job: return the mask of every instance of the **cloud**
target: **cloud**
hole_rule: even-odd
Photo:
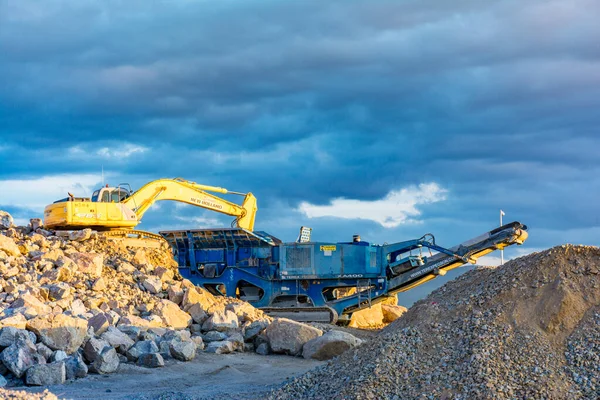
[[[340,198],[333,199],[329,205],[316,205],[305,202],[301,203],[298,209],[310,218],[331,217],[349,219],[364,219],[374,221],[387,228],[397,227],[402,224],[419,222],[413,217],[419,217],[422,213],[416,206],[445,200],[447,191],[435,183],[427,183],[392,191],[380,200],[369,201]]]
[[[96,155],[106,158],[125,158],[129,157],[134,154],[139,153],[143,153],[149,150],[145,147],[137,145],[127,144],[119,148],[114,148],[104,147],[96,151]]]
[[[49,175],[31,179],[22,179],[0,180],[0,206],[11,206],[28,209],[42,215],[44,207],[59,199],[66,198],[69,191],[76,196],[91,196],[95,186],[99,184],[101,179],[100,174],[96,175],[90,174],[76,175],[69,174],[65,175]]]

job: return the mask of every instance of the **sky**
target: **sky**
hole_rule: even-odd
[[[598,245],[600,238],[600,165],[597,160],[600,153],[600,3],[594,0],[475,1],[383,0],[283,1],[279,0],[159,1],[0,0],[0,209],[10,212],[19,224],[42,215],[44,206],[71,193],[85,197],[102,184],[128,183],[135,189],[156,178],[179,178],[253,194],[259,199],[256,229],[293,242],[301,225],[313,227],[313,240],[344,241],[359,233],[365,241],[376,243],[403,241],[433,232],[438,244],[450,247],[496,227],[501,209],[505,212],[504,222],[518,220],[529,226],[530,239],[522,246],[505,250],[506,260],[563,243]],[[191,206],[162,201],[147,212],[139,228],[156,232],[160,230],[228,226],[232,218]],[[435,285],[413,291],[404,301],[410,303],[445,280],[437,279]],[[498,264],[499,254],[492,253],[482,264]]]

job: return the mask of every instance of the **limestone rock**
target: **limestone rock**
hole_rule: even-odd
[[[129,348],[133,346],[135,342],[126,334],[121,331],[115,327],[109,326],[105,332],[101,334],[100,338],[106,341],[121,354],[125,354]]]
[[[261,343],[261,344],[257,346],[255,352],[258,354],[263,355],[267,355],[271,353],[268,343]]]
[[[128,360],[132,361],[136,361],[142,354],[151,353],[158,353],[159,350],[155,342],[150,340],[142,340],[135,343],[126,353]]]
[[[209,342],[218,341],[222,341],[226,339],[227,339],[227,335],[225,333],[217,331],[210,331],[208,332],[207,332],[202,336],[204,341],[208,343]]]
[[[46,359],[50,361],[51,362],[58,362],[66,359],[67,358],[68,358],[67,354],[64,351],[60,350],[56,350],[51,356]],[[39,349],[38,347],[38,351],[39,353]]]
[[[95,291],[99,292],[105,290],[106,288],[106,284],[103,278],[101,277],[97,279],[94,282],[92,286],[92,290]]]
[[[361,344],[363,342],[354,336],[346,332],[331,330],[323,335],[313,339],[304,344],[302,354],[305,359],[311,358],[319,360],[327,360],[337,356],[349,349]]]
[[[5,349],[0,354],[0,360],[8,370],[9,370],[18,378],[22,377],[25,372],[28,368],[45,360],[37,353],[37,349],[33,343],[28,339],[19,338],[17,341]]]
[[[17,245],[13,239],[1,234],[0,235],[0,249],[10,256],[20,256],[21,254],[19,247]]]
[[[44,286],[48,291],[48,296],[50,300],[59,300],[69,296],[71,290],[71,286],[69,284],[61,282],[54,284]]]
[[[159,277],[159,279],[163,282],[173,280],[174,276],[174,274],[173,270],[163,267],[159,266],[154,270],[154,274]]]
[[[184,295],[184,291],[178,287],[176,287],[170,286],[167,292],[168,294],[168,299],[176,304],[180,305],[182,302]]]
[[[198,324],[201,324],[208,319],[208,315],[199,303],[195,303],[197,304],[193,304],[188,308],[187,312],[191,315],[193,321]]]
[[[233,312],[229,310],[223,311],[216,311],[202,324],[202,329],[206,331],[214,330],[221,331],[226,331],[239,328],[239,324],[237,316]]]
[[[109,374],[115,372],[118,368],[120,363],[119,358],[114,348],[106,346],[96,358],[90,366],[89,371],[94,373],[103,374]]]
[[[15,342],[19,336],[25,339],[30,339],[27,331],[10,326],[6,327],[0,328],[0,347],[4,348],[9,346]]]
[[[191,341],[195,343],[196,345],[197,351],[203,350],[205,346],[204,343],[204,342],[201,336],[193,336],[192,338],[191,336]]]
[[[201,304],[202,308],[206,310],[216,302],[212,297],[212,295],[205,290],[199,287],[189,287],[185,292],[181,304],[183,309],[186,310],[193,304]]]
[[[235,313],[238,317],[240,321],[247,321],[252,322],[261,319],[265,319],[264,313],[260,310],[257,309],[248,303],[242,302],[234,302],[226,305],[226,310],[229,310]]]
[[[43,357],[47,360],[50,360],[54,353],[49,347],[44,344],[40,342],[35,345],[37,349],[38,354]]]
[[[106,331],[111,324],[112,320],[110,316],[105,313],[99,313],[94,316],[88,320],[88,328],[91,327],[93,328],[96,335],[100,335]]]
[[[214,341],[216,342],[211,342],[207,345],[206,350],[206,352],[211,353],[222,354],[226,354],[230,353],[234,351],[232,342],[227,341]]]
[[[382,304],[381,307],[383,315],[383,323],[390,323],[394,321],[403,315],[408,309],[402,306],[394,305]]]
[[[235,331],[230,335],[228,336],[227,341],[229,341],[232,343],[234,351],[239,351],[243,352],[244,350],[244,340],[243,335],[239,332]]]
[[[0,210],[0,230],[4,230],[9,229],[13,226],[13,218],[8,212]]]
[[[69,236],[69,240],[74,241],[82,242],[89,239],[92,235],[92,230],[88,228],[84,228],[86,229],[76,231],[72,231]]]
[[[83,354],[87,361],[91,363],[95,361],[97,357],[101,354],[106,347],[111,347],[107,341],[93,337],[86,342],[83,348]]]
[[[19,313],[0,320],[0,327],[12,327],[23,330],[26,328],[27,320],[25,316]]]
[[[56,362],[56,363],[33,365],[27,370],[26,377],[26,385],[42,386],[59,384],[63,384],[66,379],[66,371],[64,362]]]
[[[65,365],[66,373],[66,379],[82,378],[88,375],[88,368],[87,366],[79,354],[74,355],[67,358],[63,361]]]
[[[276,353],[287,353],[293,355],[299,355],[302,351],[302,347],[306,342],[322,335],[322,331],[313,327],[291,320],[283,318],[277,318],[266,328],[265,333],[272,351]]]
[[[143,367],[151,368],[164,367],[164,360],[160,353],[146,353],[139,356],[137,361],[138,365],[145,366]]]
[[[24,293],[16,300],[12,303],[11,308],[31,307],[36,311],[38,315],[44,315],[48,314],[52,312],[52,308],[41,301],[31,293]]]
[[[165,325],[171,327],[175,329],[184,329],[188,327],[192,322],[192,317],[187,313],[183,311],[174,303],[166,299],[161,299],[158,303],[156,307],[155,313],[162,319]]]
[[[189,361],[193,359],[196,355],[196,349],[197,347],[195,342],[189,341],[177,341],[173,340],[170,344],[170,353],[173,357],[173,358],[177,359],[181,361]]]
[[[80,347],[84,340],[87,330],[87,323],[84,319],[70,317],[64,314],[52,315],[44,317],[37,317],[27,322],[27,329],[35,333],[41,340],[45,344],[53,350],[63,350],[68,354],[72,354]]]
[[[159,293],[162,289],[162,281],[158,278],[152,277],[148,277],[143,281],[143,285],[150,293],[155,294]]]
[[[102,273],[104,258],[102,254],[87,253],[75,252],[70,255],[70,257],[76,264],[79,271],[86,274],[92,278],[97,278],[101,277]]]
[[[249,341],[254,339],[259,334],[269,325],[269,321],[267,320],[258,320],[249,324],[244,330],[244,337],[245,341]]]
[[[38,218],[34,218],[30,219],[30,225],[33,232],[34,230],[34,232],[43,227],[43,224],[42,219]]]

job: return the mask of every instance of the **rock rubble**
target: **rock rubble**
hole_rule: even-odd
[[[44,230],[37,218],[25,227],[15,227],[9,213],[0,212],[0,374],[12,386],[21,384],[42,385],[83,377],[88,373],[109,374],[118,371],[120,363],[127,362],[150,368],[163,367],[166,357],[186,362],[194,359],[199,351],[222,353],[253,351],[262,354],[273,352],[301,355],[304,343],[322,334],[321,330],[287,320],[273,319],[246,303],[236,299],[215,296],[179,276],[176,263],[166,243],[160,248],[126,247],[122,242],[108,239],[89,229],[71,232],[53,232]],[[305,334],[299,338],[285,335],[290,324]]]

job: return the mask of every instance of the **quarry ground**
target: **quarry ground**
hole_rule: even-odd
[[[184,363],[172,359],[166,360],[164,368],[150,369],[129,364],[121,364],[118,373],[107,375],[90,374],[85,378],[76,380],[69,383],[41,388],[17,388],[31,392],[41,392],[46,388],[60,398],[73,399],[135,399],[139,400],[156,399],[247,399],[261,397],[273,385],[283,382],[286,378],[303,373],[325,362],[282,355],[263,356],[252,353],[238,353],[223,355],[200,352],[194,361]]]

